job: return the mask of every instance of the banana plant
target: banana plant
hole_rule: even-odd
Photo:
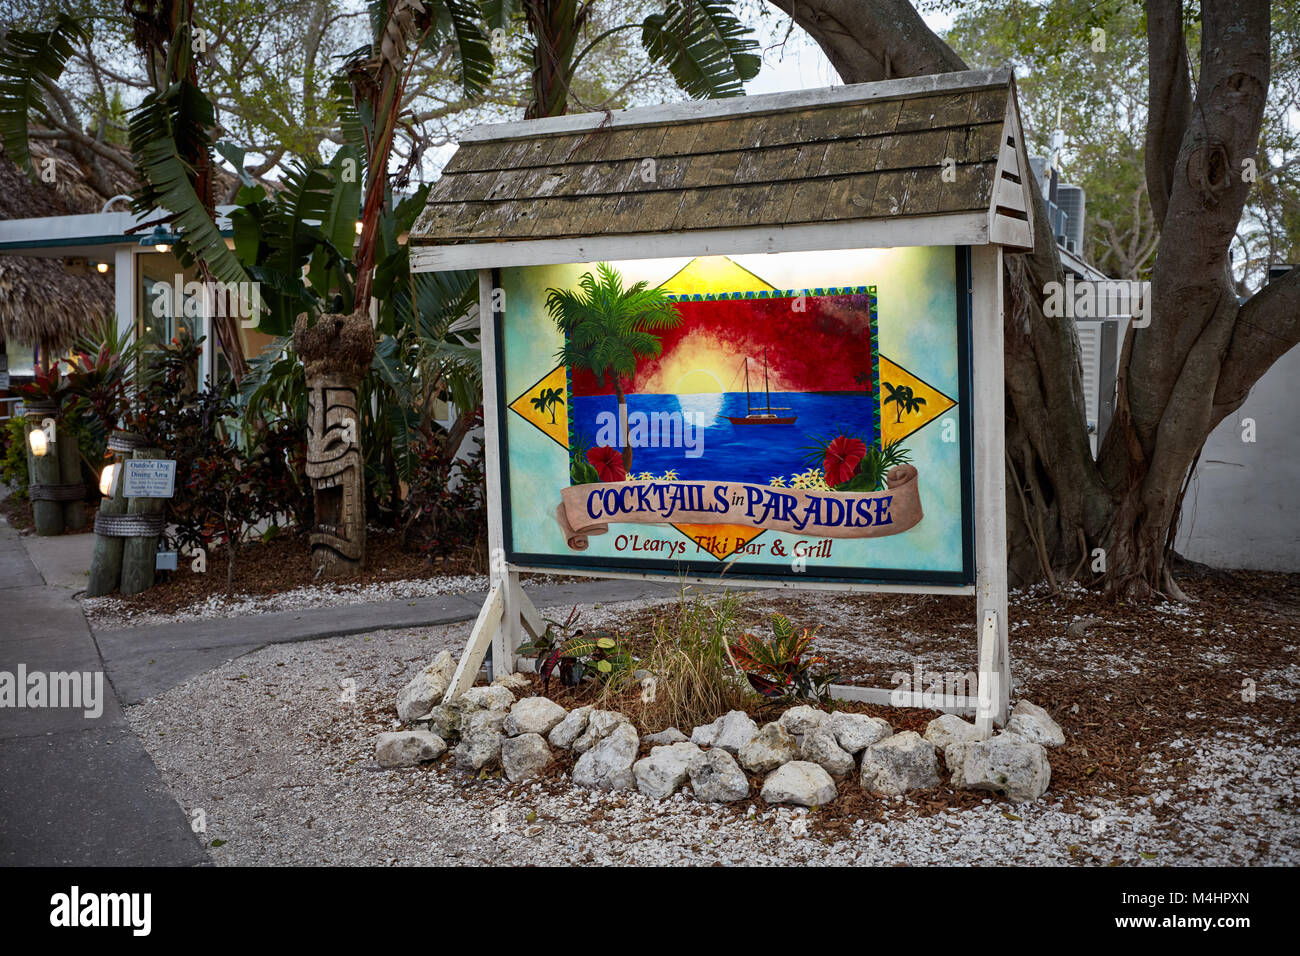
[[[621,23],[603,31],[579,49],[579,44],[598,0],[487,0],[483,7],[490,27],[505,29],[521,11],[533,40],[529,51],[533,61],[532,98],[526,112],[527,119],[560,115],[568,111],[574,80],[585,57],[606,38],[621,31],[639,30],[642,46],[651,61],[667,68],[678,86],[695,99],[743,95],[743,83],[757,75],[761,66],[757,43],[735,15],[732,0],[666,0],[663,10],[645,17],[640,23]]]
[[[37,174],[31,163],[28,130],[28,115],[40,106],[44,85],[57,83],[76,44],[88,40],[91,33],[83,21],[61,13],[56,18],[54,27],[48,31],[10,31],[4,38],[4,45],[0,53],[0,139],[9,158],[35,180]]]

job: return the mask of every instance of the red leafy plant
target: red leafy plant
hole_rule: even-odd
[[[825,657],[807,655],[815,638],[815,628],[797,632],[791,622],[782,614],[774,613],[769,620],[773,636],[768,640],[747,632],[729,646],[729,653],[734,663],[744,674],[755,690],[766,697],[817,700],[822,698],[834,675],[813,677],[811,667],[825,662]]]

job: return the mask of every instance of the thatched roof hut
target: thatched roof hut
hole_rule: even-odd
[[[44,353],[62,351],[98,318],[114,311],[113,276],[97,274],[94,270],[71,272],[60,258],[0,255],[0,344],[9,338],[23,343],[39,345]],[[46,141],[34,140],[31,145],[34,166],[39,170],[46,158],[54,158],[57,172],[54,183],[33,182],[0,149],[0,220],[99,213],[106,198],[93,188],[76,156]],[[109,181],[125,194],[135,185],[124,171],[105,164]]]

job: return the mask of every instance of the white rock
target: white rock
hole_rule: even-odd
[[[492,681],[492,686],[504,686],[515,694],[531,694],[534,685],[528,676],[520,671],[507,675],[501,675]]]
[[[579,754],[585,753],[623,724],[630,724],[629,719],[623,714],[615,711],[599,710],[592,709],[588,715],[586,727],[582,734],[573,742],[572,749]]]
[[[1045,792],[1051,780],[1051,768],[1044,747],[1015,733],[1005,732],[986,740],[969,745],[966,750],[961,772],[967,789],[990,791],[1003,795],[1013,802],[1023,802],[1035,800]]]
[[[695,799],[705,802],[730,802],[747,797],[749,792],[748,780],[733,756],[726,750],[715,748],[703,754],[703,759],[692,764],[689,768],[689,775]]]
[[[521,699],[512,705],[504,726],[505,733],[509,736],[516,736],[524,734],[547,734],[564,719],[567,713],[563,707],[546,697],[537,696]]]
[[[671,745],[677,743],[686,742],[690,739],[675,727],[670,727],[660,732],[645,736],[642,741],[654,745]]]
[[[951,744],[963,742],[976,742],[979,738],[978,732],[974,724],[954,714],[943,714],[929,722],[923,736],[938,749],[945,750]]]
[[[1015,733],[1028,740],[1046,747],[1058,747],[1064,745],[1065,739],[1063,731],[1046,710],[1025,700],[1020,700],[1013,709],[1006,730]]]
[[[772,722],[763,726],[752,740],[741,749],[738,755],[740,764],[747,770],[757,773],[767,773],[786,763],[800,758],[801,750],[796,738],[778,722]]]
[[[473,687],[457,698],[456,702],[464,712],[480,709],[502,711],[508,711],[515,699],[514,694],[506,687],[498,685],[497,686]]]
[[[809,705],[801,705],[789,709],[782,714],[780,722],[785,729],[796,736],[805,734],[825,721],[829,715],[823,711]]]
[[[922,789],[939,785],[938,762],[934,745],[913,731],[904,731],[868,747],[863,754],[860,781],[863,788],[875,793],[900,795],[914,789]]]
[[[422,718],[412,721],[413,725],[420,729],[425,729],[450,742],[458,739],[461,716],[459,709],[447,704],[440,704],[435,706],[429,714]]]
[[[634,727],[627,721],[616,725],[613,730],[580,757],[574,767],[572,780],[576,785],[596,789],[608,790],[636,788],[636,779],[632,769],[637,754],[639,739]]]
[[[687,780],[692,765],[705,760],[705,753],[697,746],[688,742],[678,742],[671,745],[654,746],[650,755],[635,762],[633,770],[640,792],[655,799],[664,799],[672,795]]]
[[[379,734],[376,743],[376,758],[380,766],[388,768],[413,766],[419,763],[435,759],[446,751],[447,746],[443,739],[432,733],[425,731],[400,731]]]
[[[951,773],[950,784],[955,790],[965,788],[964,765],[968,751],[977,741],[967,741],[963,740],[950,743],[944,748],[944,761]]]
[[[744,711],[732,710],[719,719],[717,732],[712,745],[735,755],[758,734],[758,726]]]
[[[502,733],[506,714],[498,710],[477,710],[463,715],[461,725],[461,740],[455,752],[458,767],[476,772],[499,764],[502,743],[505,738]]]
[[[893,727],[885,719],[862,714],[835,711],[822,726],[828,726],[842,750],[852,754],[857,754],[872,744],[884,739],[893,734]]]
[[[539,776],[551,762],[551,751],[544,738],[539,733],[527,732],[518,736],[506,738],[501,744],[500,759],[505,774],[511,782],[517,782]]]
[[[780,766],[766,778],[761,791],[762,799],[769,804],[788,803],[811,807],[827,805],[837,797],[835,782],[822,766],[806,761],[793,761]]]
[[[567,716],[550,732],[548,739],[551,745],[566,749],[572,747],[576,739],[585,732],[590,713],[594,710],[593,706],[588,705],[569,712]]]
[[[829,721],[805,734],[801,749],[801,755],[803,760],[818,764],[834,777],[846,777],[855,770],[854,756],[841,748],[834,733],[830,730]]]
[[[426,666],[413,678],[405,686],[398,695],[396,707],[399,719],[408,722],[423,718],[440,702],[449,685],[454,668],[453,664],[451,674],[447,672],[445,665],[450,659],[450,653],[444,650],[435,660]]]
[[[690,742],[702,747],[711,747],[716,739],[718,731],[720,728],[721,717],[712,722],[712,723],[695,727],[692,731],[690,738]]]

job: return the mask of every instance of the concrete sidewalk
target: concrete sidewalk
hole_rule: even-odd
[[[207,861],[204,851],[139,738],[128,728],[119,702],[108,681],[102,681],[102,714],[86,718],[84,708],[0,708],[0,865],[191,865]],[[50,587],[29,557],[16,532],[0,522],[0,671],[15,676],[20,664],[29,672],[78,672],[103,675],[105,666],[70,587]]]
[[[122,704],[131,705],[159,694],[226,661],[274,644],[296,642],[390,629],[420,627],[473,621],[487,595],[480,592],[415,599],[278,612],[232,618],[214,618],[154,626],[97,631],[94,636]],[[634,581],[600,580],[525,589],[538,609],[655,598],[668,600],[676,593],[677,585]]]

